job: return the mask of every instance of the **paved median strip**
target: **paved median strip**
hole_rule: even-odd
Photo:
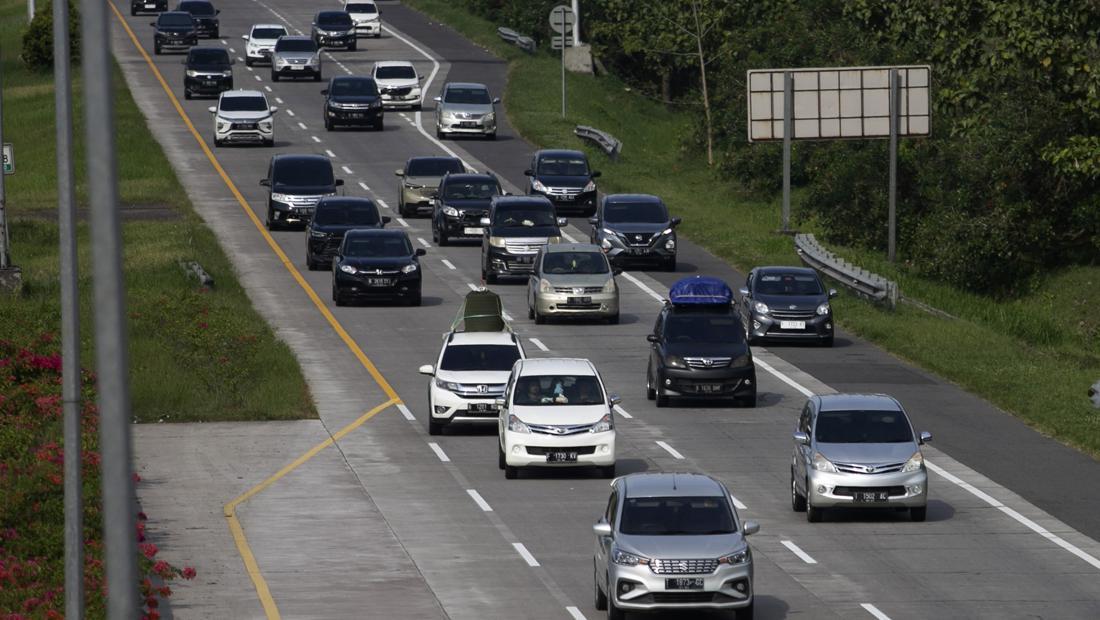
[[[656,444],[662,448],[675,458],[682,461],[685,457],[679,452],[673,448],[667,443],[663,441],[656,441]]]
[[[526,548],[522,543],[513,543],[514,548],[527,563],[530,567],[539,567],[540,565],[538,561],[534,557]]]
[[[800,559],[807,564],[817,564],[816,560],[796,545],[793,541],[787,540],[780,540],[781,544],[789,550]]]
[[[492,512],[493,510],[489,504],[482,497],[475,489],[467,489],[466,492],[474,501],[484,512]]]
[[[442,462],[450,462],[450,458],[449,458],[438,444],[434,442],[430,442],[428,445],[430,448],[437,456]]]

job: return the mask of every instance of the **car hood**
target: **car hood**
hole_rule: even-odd
[[[572,425],[593,424],[597,422],[608,413],[608,407],[604,405],[588,405],[584,406],[564,405],[548,405],[544,406],[513,406],[509,412],[527,424],[550,425]]]
[[[715,559],[740,550],[744,544],[744,537],[739,533],[716,535],[688,535],[666,536],[630,535],[618,533],[615,539],[616,545],[628,552],[650,558],[659,559]]]
[[[376,83],[380,89],[385,87],[388,88],[419,87],[419,81],[415,79],[402,78],[400,79],[380,79],[376,78]]]
[[[442,201],[445,206],[450,206],[460,210],[469,211],[487,211],[490,205],[491,199],[446,199]]]
[[[405,183],[411,185],[418,185],[435,189],[437,188],[442,178],[441,176],[405,176],[404,179]]]
[[[252,45],[256,47],[265,48],[273,48],[278,40],[276,39],[249,39],[248,44]]]
[[[583,188],[591,179],[587,176],[567,176],[545,175],[537,175],[535,178],[548,187],[554,187]]]
[[[742,343],[685,342],[667,342],[666,347],[666,352],[671,355],[694,357],[729,357],[736,358],[749,352],[748,344]]]
[[[410,255],[409,257],[389,258],[365,257],[345,257],[340,261],[344,264],[351,265],[361,270],[374,269],[381,269],[385,271],[390,271],[397,270],[414,261]]]
[[[315,27],[318,32],[335,32],[344,33],[348,32],[354,28],[354,22],[350,24],[317,24]]]
[[[193,71],[204,74],[220,74],[226,71],[231,71],[232,67],[228,64],[220,65],[209,64],[211,65],[186,65],[185,70]]]
[[[614,223],[604,222],[603,227],[617,232],[629,234],[634,233],[652,234],[660,232],[670,227],[670,222],[658,223]]]
[[[379,13],[369,13],[349,12],[349,14],[354,21],[362,22],[365,21],[375,21],[379,19]]]
[[[874,464],[901,463],[907,461],[917,450],[916,442],[878,443],[824,443],[818,442],[815,447],[823,455],[832,462],[860,464]]]
[[[156,30],[161,33],[178,34],[182,34],[192,32],[195,28],[192,26],[157,26]]]
[[[494,111],[492,104],[469,104],[447,103],[441,103],[441,110],[445,113],[487,114]]]
[[[223,119],[233,121],[259,121],[267,119],[271,116],[269,112],[259,111],[219,111],[217,116]]]
[[[315,196],[335,193],[335,186],[306,186],[288,185],[277,183],[272,186],[272,192],[295,195],[306,196]]]
[[[770,308],[778,310],[801,310],[814,311],[820,305],[828,300],[827,296],[823,294],[819,295],[796,296],[794,295],[763,295],[757,294],[753,299],[753,301],[765,303]]]
[[[319,55],[319,53],[313,52],[289,51],[280,51],[274,53],[282,59],[311,59]]]
[[[354,225],[330,224],[332,225],[319,225],[315,223],[311,225],[311,229],[318,232],[343,235],[349,230],[360,229],[374,229],[381,228],[383,227],[379,224],[371,226],[362,224]]]
[[[545,226],[543,227],[493,227],[491,230],[491,236],[504,237],[517,241],[526,241],[532,244],[546,244],[548,237],[560,237],[560,231],[557,227]]]
[[[502,385],[506,383],[510,375],[510,369],[501,371],[457,371],[437,370],[436,377],[444,381],[466,384],[490,384]]]
[[[543,274],[542,277],[548,280],[552,286],[569,287],[585,287],[604,286],[607,282],[612,277],[610,273],[605,274]]]
[[[346,95],[342,95],[340,96],[334,96],[330,98],[331,102],[345,104],[370,104],[380,100],[380,96],[376,95],[350,96]]]

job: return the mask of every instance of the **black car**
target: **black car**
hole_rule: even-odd
[[[159,55],[166,50],[185,50],[197,44],[198,36],[194,20],[189,13],[172,11],[161,13],[155,22],[150,23],[154,28],[154,54]]]
[[[383,104],[375,81],[369,77],[342,76],[331,79],[327,88],[320,93],[325,96],[324,115],[325,130],[333,130],[337,125],[350,126],[368,126],[376,130],[383,130],[384,115]]]
[[[313,215],[306,227],[306,263],[309,270],[315,270],[327,267],[340,248],[343,238],[348,231],[354,229],[381,228],[390,221],[389,217],[381,216],[375,203],[370,198],[350,197],[327,197],[321,199],[317,204]]]
[[[274,230],[288,224],[299,224],[304,226],[310,219],[317,204],[322,198],[336,195],[337,188],[345,182],[334,177],[331,161],[323,155],[301,154],[280,154],[271,158],[267,176],[259,184],[269,188],[266,222],[268,230]]]
[[[168,4],[167,0],[131,0],[131,15],[135,16],[141,13],[158,13],[166,11]]]
[[[751,344],[759,340],[805,340],[817,342],[824,346],[832,346],[834,339],[834,320],[829,300],[837,294],[835,289],[826,290],[818,275],[812,268],[773,266],[755,268],[748,274],[745,287],[740,290],[744,328]]]
[[[345,305],[352,299],[386,299],[402,301],[414,306],[421,305],[422,276],[418,258],[426,253],[423,248],[414,249],[407,234],[400,230],[368,229],[355,229],[347,232],[337,254],[332,261],[333,282],[332,289],[333,301],[339,306]]]
[[[355,31],[355,24],[350,15],[345,11],[321,11],[315,15],[312,24],[311,36],[318,47],[338,47],[353,51],[357,49],[357,35]]]
[[[194,18],[199,35],[217,39],[220,35],[220,25],[217,15],[221,12],[216,9],[212,3],[206,0],[185,0],[177,4],[176,11],[189,13]]]
[[[651,344],[646,381],[648,399],[655,400],[658,407],[668,407],[670,397],[675,396],[711,399],[733,399],[744,406],[754,407],[756,403],[756,377],[753,359],[730,289],[721,280],[698,276],[676,282],[670,290],[669,302],[660,310],[653,333],[646,337]]]
[[[484,230],[482,240],[482,279],[487,283],[495,283],[499,276],[527,276],[533,271],[535,258],[542,247],[549,243],[561,243],[561,227],[566,225],[565,219],[556,217],[553,205],[543,196],[500,196],[492,199],[488,216],[481,219],[481,225]]]
[[[460,174],[447,174],[441,181],[434,205],[432,227],[433,240],[443,247],[455,238],[480,239],[483,234],[480,219],[487,216],[491,202],[494,197],[503,195],[498,179],[492,174]]]
[[[566,211],[575,211],[591,217],[596,211],[597,188],[594,180],[600,176],[600,172],[591,170],[586,156],[583,152],[572,150],[539,150],[533,157],[530,169],[526,170],[524,174],[529,177],[527,193],[546,196],[553,202],[559,213]]]
[[[656,264],[668,271],[676,271],[677,241],[675,229],[681,222],[680,218],[670,216],[667,207],[657,196],[637,194],[615,194],[605,196],[596,215],[588,220],[592,227],[590,235],[591,242],[601,246],[614,265],[623,266],[629,263]]]
[[[225,48],[202,47],[190,48],[185,60],[184,95],[186,99],[191,99],[195,95],[211,95],[216,96],[225,91],[233,90],[233,75],[232,68],[233,62]]]

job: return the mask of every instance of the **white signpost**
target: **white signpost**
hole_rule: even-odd
[[[9,175],[14,174],[15,167],[14,162],[13,147],[11,143],[4,143],[2,146],[2,166],[4,175]]]
[[[549,22],[551,29],[558,34],[552,37],[552,49],[561,49],[562,116],[563,119],[566,114],[566,93],[565,70],[565,48],[571,44],[573,35],[573,30],[576,20],[576,15],[570,6],[564,5],[557,5],[550,11]]]
[[[896,155],[898,137],[928,136],[930,132],[930,67],[926,65],[910,66],[749,70],[747,75],[748,93],[747,120],[749,142],[783,141],[783,231],[789,231],[790,193],[790,145],[792,140],[815,140],[888,138],[890,142],[889,230],[888,257],[892,262],[895,257]]]

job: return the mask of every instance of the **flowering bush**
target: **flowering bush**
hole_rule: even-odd
[[[53,336],[47,333],[24,345],[0,340],[0,499],[0,600],[0,620],[63,617],[64,551],[63,466],[66,455],[62,441],[61,362]],[[104,616],[105,591],[99,486],[100,478],[94,376],[85,372],[82,378],[82,465],[86,606],[88,617]],[[141,550],[140,565],[143,620],[158,620],[160,600],[171,595],[167,582],[179,577],[194,578],[194,568],[179,569],[156,557],[158,548],[145,540],[145,514],[138,513],[136,534]]]

